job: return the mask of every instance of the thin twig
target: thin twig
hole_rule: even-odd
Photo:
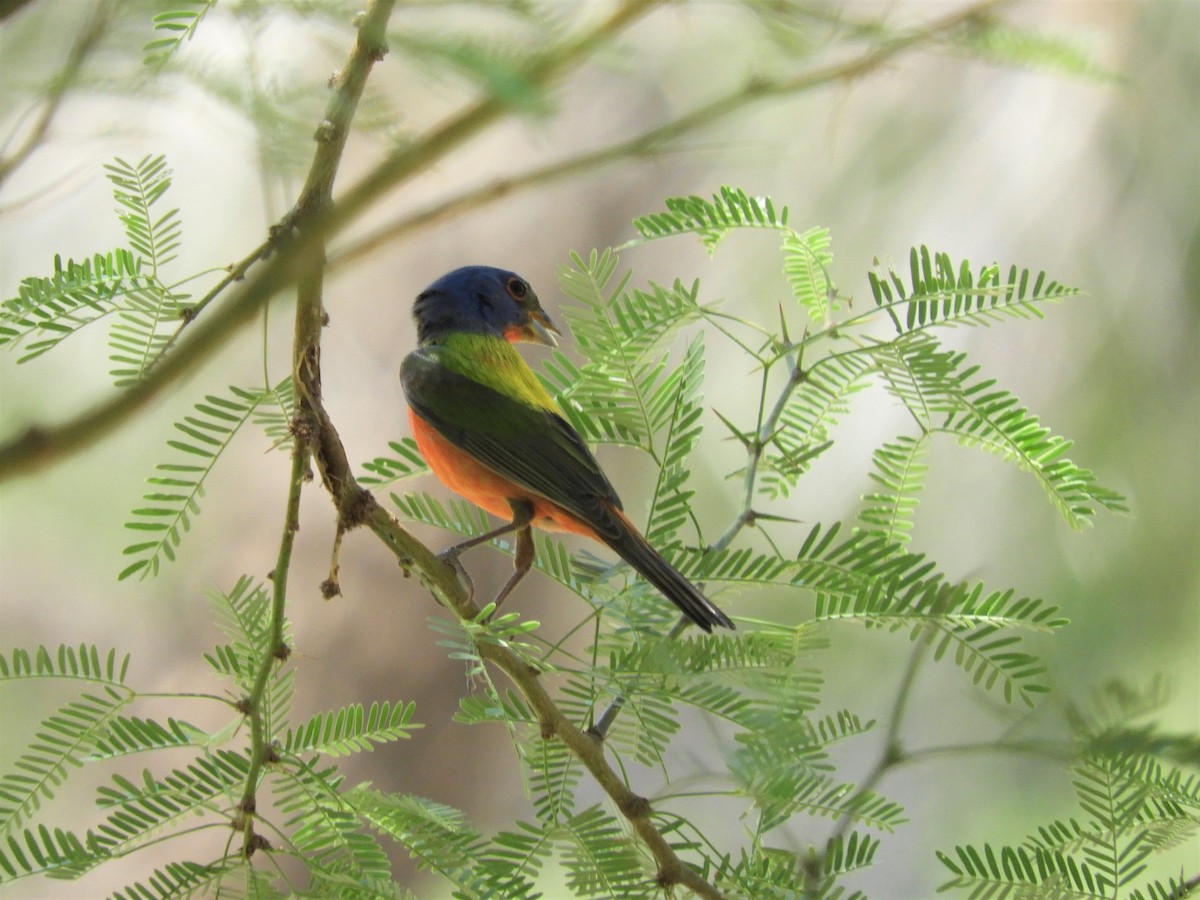
[[[89,19],[72,44],[66,61],[61,70],[52,79],[47,89],[39,115],[19,147],[8,156],[0,161],[0,187],[15,172],[44,141],[70,87],[76,82],[87,59],[95,50],[107,32],[114,5],[110,0],[96,4]]]
[[[273,586],[270,621],[271,633],[262,655],[251,691],[240,707],[251,725],[249,762],[235,825],[243,834],[243,855],[248,857],[265,844],[255,829],[258,784],[264,767],[275,760],[275,753],[267,730],[264,706],[271,675],[277,665],[287,660],[290,650],[284,640],[284,627],[288,577],[296,533],[299,527],[300,498],[307,465],[307,444],[297,437],[292,448],[292,463],[283,529],[276,564],[271,576]]]
[[[152,371],[158,363],[168,355],[186,328],[193,323],[210,304],[231,285],[244,279],[251,266],[260,260],[267,258],[271,253],[277,236],[273,235],[240,260],[229,266],[227,272],[199,301],[184,308],[181,320],[175,331],[162,346],[146,368],[146,373]]]
[[[293,352],[298,411],[293,427],[292,461],[285,519],[277,561],[272,577],[271,635],[261,658],[251,694],[243,704],[250,723],[251,738],[250,759],[236,824],[243,830],[243,854],[249,856],[266,841],[255,830],[256,794],[261,772],[274,756],[262,709],[273,670],[290,652],[284,640],[287,583],[295,536],[298,530],[301,491],[307,476],[313,434],[311,405],[320,399],[319,340],[324,317],[321,301],[324,259],[323,252],[307,257],[307,269],[299,275],[295,338]],[[357,40],[336,91],[330,101],[309,176],[300,196],[293,217],[295,227],[303,229],[307,219],[323,211],[331,201],[332,189],[352,119],[370,71],[384,51],[383,35],[396,0],[373,0],[361,20]],[[243,261],[248,266],[257,256]]]

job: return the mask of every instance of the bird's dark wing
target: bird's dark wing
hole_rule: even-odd
[[[408,401],[415,412],[445,439],[514,484],[547,499],[595,530],[600,538],[617,539],[625,529],[612,511],[622,509],[619,497],[580,435],[557,413],[524,404],[443,366],[431,355],[417,351],[405,358],[401,370],[401,381]]]

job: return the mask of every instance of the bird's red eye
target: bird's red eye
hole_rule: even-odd
[[[508,281],[506,287],[513,298],[519,300],[523,299],[529,294],[529,287],[527,283],[518,278],[513,278]]]

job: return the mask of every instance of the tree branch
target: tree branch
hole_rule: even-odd
[[[43,142],[67,92],[77,79],[84,64],[107,32],[113,9],[112,0],[105,0],[95,6],[89,19],[72,44],[66,61],[61,70],[51,79],[38,117],[23,141],[12,154],[0,161],[0,187],[16,171]],[[18,7],[0,10],[0,20],[6,17]]]
[[[324,262],[323,241],[318,233],[316,251],[306,256],[296,284],[298,293],[293,358],[298,410],[293,426],[292,460],[286,511],[277,562],[272,575],[271,637],[261,657],[252,692],[242,705],[251,725],[250,761],[235,824],[243,831],[243,854],[248,857],[266,841],[254,828],[257,789],[262,770],[274,755],[265,725],[262,706],[273,669],[290,654],[284,639],[287,583],[295,535],[298,530],[301,490],[307,476],[314,417],[313,406],[320,404],[319,342],[324,316],[321,300]],[[318,147],[307,179],[292,216],[294,227],[303,231],[308,221],[326,209],[331,202],[333,186],[355,111],[373,65],[385,54],[384,32],[396,0],[372,0],[360,23],[356,43],[329,104],[318,137]],[[248,266],[258,255],[253,255],[242,262]]]
[[[537,673],[517,654],[499,644],[480,641],[475,645],[479,655],[505,673],[538,716],[543,738],[559,738],[581,762],[626,818],[654,857],[658,866],[658,883],[663,886],[682,885],[704,898],[720,898],[722,894],[681,859],[652,821],[650,801],[633,793],[605,756],[602,741],[577,727],[564,715],[544,688]],[[360,522],[373,531],[396,556],[406,570],[413,572],[435,599],[462,620],[469,621],[479,618],[480,609],[467,594],[454,570],[413,537],[368,493],[355,485]],[[344,472],[347,483],[353,484],[353,474]]]
[[[203,306],[245,276],[252,263],[267,256],[272,246],[279,247],[273,258],[220,307],[196,324],[182,323],[196,334],[154,365],[148,377],[59,425],[35,425],[0,445],[0,482],[38,469],[103,439],[180,377],[199,365],[277,293],[295,281],[302,266],[298,264],[317,244],[340,232],[377,201],[384,190],[397,186],[495,121],[506,111],[501,100],[493,97],[480,100],[410,147],[388,158],[333,208],[313,217],[304,236],[290,236],[291,214],[272,229],[272,238],[244,260],[203,299]],[[575,175],[628,155],[645,154],[756,99],[807,90],[834,81],[862,77],[909,48],[982,18],[1006,0],[982,0],[899,37],[852,61],[823,67],[781,82],[752,82],[664,125],[579,158],[562,161],[474,189],[385,226],[335,256],[326,271],[338,270],[385,243],[427,225],[492,202],[517,190]],[[528,78],[542,84],[580,62],[596,44],[648,12],[654,3],[629,0],[598,26],[576,39],[570,39],[531,68]]]
[[[318,252],[311,254],[311,268],[300,275],[294,348],[294,367],[299,405],[297,417],[302,435],[311,440],[316,465],[337,506],[340,532],[366,523],[393,551],[407,570],[415,570],[423,585],[444,605],[467,621],[478,618],[480,611],[461,585],[455,572],[398,524],[354,479],[342,442],[322,403],[319,343],[323,324],[321,286],[324,270],[323,235],[313,241]],[[721,894],[681,860],[650,818],[650,802],[634,794],[605,758],[602,741],[582,731],[568,720],[523,659],[505,647],[482,641],[476,644],[479,655],[509,676],[538,715],[544,739],[559,738],[582,763],[625,816],[658,863],[658,883],[664,886],[683,884],[701,897],[719,898]],[[329,185],[337,165],[325,168],[315,161],[312,171],[326,173],[310,180],[300,211],[313,210],[318,216],[330,201]],[[302,440],[298,435],[296,445],[298,453]]]
[[[343,230],[380,199],[383,193],[415,175],[501,117],[508,109],[501,100],[491,95],[474,103],[407,149],[391,155],[335,205],[316,210],[299,233],[294,233],[296,209],[272,230],[272,239],[280,249],[228,300],[193,327],[192,339],[182,343],[142,380],[60,425],[27,427],[22,434],[0,445],[0,481],[29,473],[64,456],[87,447],[110,434],[175,381],[205,360],[277,293],[295,282],[306,269],[306,259],[325,241]],[[527,80],[542,85],[584,61],[598,44],[654,9],[658,0],[627,0],[606,19],[580,35],[568,38],[529,67]]]
[[[773,81],[752,80],[674,119],[591,152],[533,168],[468,189],[415,212],[411,212],[381,226],[336,254],[330,262],[330,270],[338,269],[419,230],[482,207],[529,188],[574,177],[615,162],[657,154],[672,141],[715,122],[757,100],[806,92],[830,84],[862,77],[882,67],[904,51],[944,35],[987,15],[990,10],[1009,0],[982,0],[901,35],[851,60],[815,68],[792,78]]]

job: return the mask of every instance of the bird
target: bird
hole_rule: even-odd
[[[624,512],[620,498],[581,435],[573,428],[514,345],[520,341],[553,346],[561,333],[548,316],[529,282],[512,271],[474,264],[453,270],[432,283],[416,297],[413,307],[418,346],[402,360],[400,375],[414,441],[429,467],[447,488],[504,521],[504,525],[454,546],[438,555],[462,572],[457,556],[468,548],[515,531],[514,572],[493,600],[497,609],[532,566],[535,554],[531,527],[586,536],[608,546],[706,633],[716,626],[733,629],[735,623],[650,545]]]

